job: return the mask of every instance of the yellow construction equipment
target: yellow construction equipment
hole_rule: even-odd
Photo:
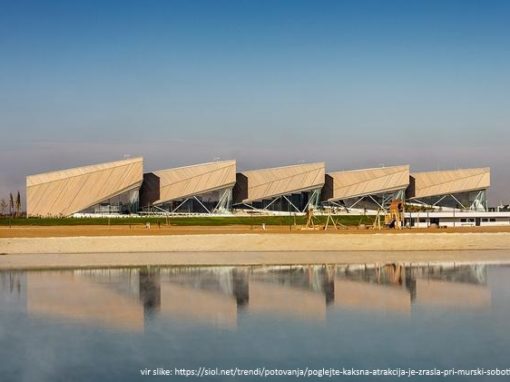
[[[401,229],[404,225],[404,202],[401,200],[393,200],[390,205],[389,212],[385,216],[385,225],[390,228]]]

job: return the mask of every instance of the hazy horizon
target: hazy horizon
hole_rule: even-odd
[[[415,171],[491,166],[490,206],[510,201],[509,141],[510,137],[510,99],[507,94],[510,83],[510,49],[508,45],[510,4],[503,1],[455,1],[431,2],[405,1],[199,1],[86,1],[3,2],[0,14],[0,125],[0,198],[8,198],[9,192],[24,192],[26,175],[120,159],[127,155],[144,157],[146,171],[223,159],[236,159],[240,170],[324,160],[328,171],[407,164]]]

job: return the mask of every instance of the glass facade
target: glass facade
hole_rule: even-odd
[[[229,189],[225,189],[213,191],[185,198],[174,200],[157,205],[158,208],[169,212],[176,213],[190,214],[197,213],[226,213],[231,210],[232,200],[232,190],[230,187]]]
[[[486,193],[484,189],[483,191],[478,191],[459,193],[450,195],[446,195],[423,198],[418,199],[421,203],[438,209],[442,208],[477,211],[487,211],[487,206]]]
[[[318,201],[320,193],[320,190],[312,190],[309,191],[291,194],[270,199],[263,200],[250,203],[253,208],[260,209],[265,209],[271,211],[277,211],[304,212],[309,202],[314,208],[318,206]]]
[[[374,210],[378,210],[387,203],[384,203],[384,201],[381,197],[375,196],[375,201],[368,197],[365,197],[361,199],[354,199],[344,200],[336,202],[336,204],[341,206],[347,209]]]
[[[139,209],[139,189],[134,189],[120,194],[112,197],[99,203],[92,206],[84,210],[80,211],[80,213],[91,214],[128,214],[137,213]]]
[[[356,198],[352,198],[343,200],[339,200],[332,203],[328,202],[324,205],[330,205],[342,208],[350,209],[371,210],[388,209],[390,205],[393,200],[403,200],[405,196],[404,194],[404,190],[398,190],[391,193],[386,193],[369,195]]]

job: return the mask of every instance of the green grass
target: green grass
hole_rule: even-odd
[[[7,226],[11,224],[15,226],[55,226],[78,225],[142,225],[149,221],[152,224],[166,224],[167,219],[164,217],[137,217],[115,218],[108,219],[103,217],[91,218],[75,218],[71,217],[65,218],[15,218],[11,219],[4,217],[0,217],[0,226]],[[306,218],[302,216],[291,217],[287,216],[240,216],[227,217],[202,216],[198,217],[169,217],[168,221],[171,225],[182,226],[217,226],[240,225],[260,225],[264,223],[267,225],[286,225],[295,224],[302,225],[306,223]],[[335,217],[335,221],[347,226],[356,226],[360,224],[372,224],[374,217],[370,216],[349,215]],[[316,216],[314,219],[315,224],[325,224],[327,216]]]

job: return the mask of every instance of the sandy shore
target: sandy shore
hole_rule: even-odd
[[[313,265],[336,264],[380,264],[425,265],[441,263],[456,264],[482,263],[487,264],[510,264],[510,255],[508,251],[496,250],[492,251],[416,251],[378,252],[374,251],[342,252],[203,252],[133,253],[92,253],[70,254],[21,254],[0,256],[0,270],[33,270],[56,269],[96,268],[116,268],[156,266],[256,266],[279,265]]]
[[[510,260],[510,232],[494,233],[441,233],[375,234],[368,235],[324,233],[320,235],[298,234],[212,234],[149,236],[103,236],[32,238],[0,238],[0,269],[19,269],[42,268],[164,265],[236,265],[348,263],[398,262],[473,261],[503,262]]]
[[[320,235],[275,233],[271,234],[207,234],[152,236],[100,236],[29,238],[0,238],[0,253],[6,254],[77,253],[104,253],[185,252],[237,252],[254,251],[258,252],[291,251],[402,251],[491,250],[510,249],[510,233],[445,233],[373,234],[369,235],[324,233]]]

